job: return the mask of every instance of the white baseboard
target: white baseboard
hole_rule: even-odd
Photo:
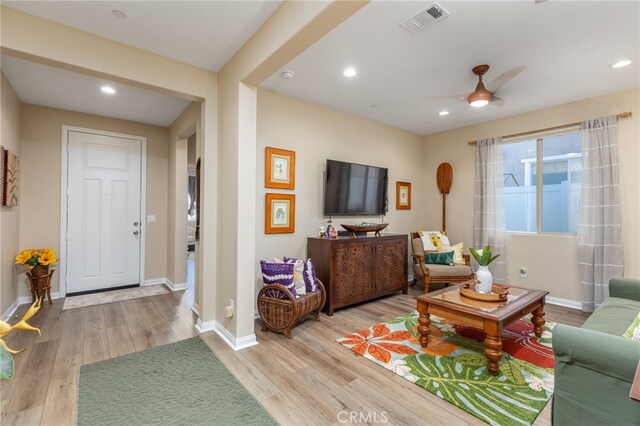
[[[2,315],[0,318],[0,320],[5,321],[11,317],[15,312],[19,306],[17,298],[7,309]]]
[[[549,304],[561,306],[568,307],[573,309],[582,310],[582,303],[578,301],[550,296],[545,297],[545,302]]]
[[[255,334],[250,335],[237,338],[223,326],[215,320],[212,321],[202,322],[199,318],[195,327],[198,332],[201,333],[209,331],[213,331],[227,343],[233,350],[237,351],[258,344]]]
[[[187,286],[186,282],[184,283],[173,283],[170,279],[166,278],[165,279],[165,284],[173,291],[179,291],[186,290]]]
[[[178,291],[182,291],[188,289],[186,281],[185,283],[181,283],[175,284],[173,282],[171,286],[170,284],[170,288],[175,292]]]
[[[167,278],[163,277],[161,277],[159,278],[149,279],[144,281],[144,283],[140,286],[148,286],[155,285],[166,284],[167,282]]]
[[[26,304],[31,304],[32,300],[31,296],[21,296],[16,299],[0,317],[1,320],[5,321],[13,316],[16,311],[21,305]],[[59,292],[51,293],[51,299],[59,299],[60,297]],[[45,299],[46,304],[47,303]]]
[[[202,333],[215,330],[215,325],[216,321],[210,321],[204,322],[202,321],[198,318],[195,326],[196,330],[200,333]]]

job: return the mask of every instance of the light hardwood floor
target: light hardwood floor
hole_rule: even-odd
[[[336,312],[333,317],[321,316],[321,322],[307,321],[293,330],[293,341],[277,334],[260,332],[259,319],[256,323],[257,346],[235,352],[212,332],[203,334],[202,338],[227,367],[281,424],[289,425],[314,424],[339,424],[338,412],[374,412],[378,419],[388,418],[388,424],[421,425],[479,425],[484,423],[443,400],[336,344],[334,339],[379,322],[386,321],[416,308],[412,297],[421,292],[412,289],[409,295],[400,294]],[[16,357],[17,372],[10,382],[1,382],[1,425],[70,425],[75,423],[78,375],[80,365],[115,357],[195,336],[194,317],[188,305],[189,296],[179,292],[97,306],[62,311],[63,299],[55,300],[52,306],[46,305],[30,322],[42,330],[42,336],[32,332],[18,331],[7,337],[7,344],[14,349],[26,349]],[[546,318],[552,321],[580,326],[588,316],[576,310],[547,305]],[[550,402],[536,421],[535,425],[550,425]],[[26,305],[17,310],[16,317],[21,317],[26,309]]]

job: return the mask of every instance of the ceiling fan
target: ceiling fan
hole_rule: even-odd
[[[489,65],[484,64],[476,66],[472,69],[473,73],[478,76],[479,81],[474,91],[463,98],[473,107],[483,107],[490,103],[497,106],[501,106],[505,103],[503,99],[495,95],[502,87],[526,68],[525,66],[519,66],[507,71],[493,80],[490,86],[494,89],[491,91],[486,88],[483,82],[483,75],[486,74],[489,69]]]
[[[510,69],[494,79],[489,85],[491,90],[486,88],[483,81],[483,77],[489,70],[490,66],[485,64],[475,66],[471,71],[478,76],[479,80],[474,91],[470,93],[454,96],[453,97],[467,102],[474,107],[483,107],[489,104],[501,107],[504,103],[503,99],[495,95],[500,90],[512,79],[524,70],[527,66],[520,66]]]

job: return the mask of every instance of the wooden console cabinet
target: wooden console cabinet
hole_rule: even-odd
[[[407,247],[408,241],[407,235],[385,235],[377,237],[341,237],[334,239],[308,238],[308,257],[312,259],[317,277],[325,284],[327,297],[324,308],[329,316],[333,315],[334,309],[344,307],[393,293],[402,290],[405,295],[408,291],[407,271],[408,257]]]

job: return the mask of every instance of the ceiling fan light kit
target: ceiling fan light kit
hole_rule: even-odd
[[[473,107],[483,107],[490,103],[494,95],[483,85],[482,77],[488,70],[490,65],[478,65],[472,69],[471,71],[479,77],[479,81],[475,89],[467,98],[468,103]]]

